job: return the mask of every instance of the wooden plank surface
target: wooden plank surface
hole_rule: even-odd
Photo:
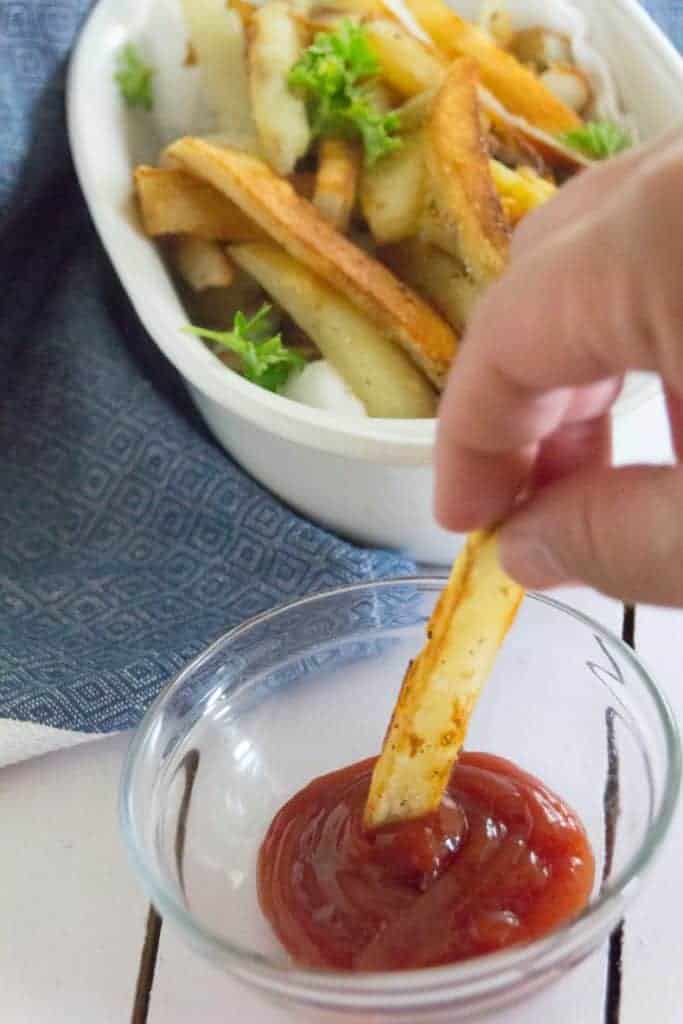
[[[642,1024],[649,1021],[658,1024],[679,1024],[683,1019],[683,973],[681,969],[680,921],[683,914],[683,872],[680,867],[683,851],[683,810],[680,806],[667,841],[636,903],[628,915],[624,941],[623,1006],[620,1024]],[[668,697],[680,724],[683,720],[683,611],[638,607],[636,619],[636,640],[639,653]]]
[[[8,1024],[121,1024],[129,1019],[147,904],[130,870],[118,836],[117,795],[121,760],[128,738],[118,736],[0,770],[0,874],[2,881],[0,943],[0,1018]]]

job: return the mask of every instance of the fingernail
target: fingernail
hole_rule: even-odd
[[[536,537],[511,531],[502,533],[500,540],[500,557],[504,568],[509,575],[527,588],[543,589],[566,583],[570,580],[570,576],[547,545]]]

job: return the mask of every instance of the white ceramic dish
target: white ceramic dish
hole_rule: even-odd
[[[344,418],[263,391],[226,369],[200,341],[180,332],[187,319],[156,247],[139,230],[131,199],[131,168],[140,161],[155,161],[162,140],[147,115],[127,112],[122,105],[112,78],[116,55],[122,44],[145,33],[157,40],[157,95],[162,98],[167,132],[178,135],[197,126],[191,91],[181,94],[171,88],[173,71],[182,65],[183,52],[177,32],[172,45],[164,44],[164,24],[150,31],[160,19],[156,0],[100,0],[86,23],[71,62],[67,103],[70,141],[80,182],[100,237],[137,312],[152,338],[184,377],[196,405],[217,439],[254,477],[308,517],[361,542],[401,549],[420,561],[442,564],[451,560],[460,540],[435,526],[431,509],[434,421],[405,421]],[[586,19],[591,39],[608,59],[622,101],[644,139],[666,128],[683,109],[683,60],[635,0],[575,0]],[[617,443],[623,462],[628,459],[628,436],[636,428],[636,411],[658,393],[654,380],[638,376],[629,381],[616,416]]]

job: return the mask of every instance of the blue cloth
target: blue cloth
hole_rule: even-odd
[[[132,725],[155,694],[183,663],[228,627],[287,598],[350,581],[406,572],[413,566],[392,554],[360,550],[301,520],[252,481],[217,448],[198,419],[177,376],[144,333],[112,271],[89,221],[69,158],[64,119],[64,74],[68,51],[90,4],[81,0],[0,0],[0,717],[87,731],[109,731]],[[680,46],[683,39],[683,3],[651,0],[647,5]]]

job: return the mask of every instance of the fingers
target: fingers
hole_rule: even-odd
[[[464,531],[505,517],[529,475],[540,443],[554,434],[565,421],[576,388],[595,383],[613,393],[613,378],[638,360],[638,347],[629,348],[630,333],[624,329],[616,340],[604,291],[621,289],[623,295],[612,300],[620,304],[627,322],[635,291],[630,282],[636,269],[622,268],[621,278],[611,285],[604,262],[610,247],[607,228],[587,220],[580,228],[569,227],[515,263],[487,295],[476,312],[448,382],[440,412],[436,456],[436,515],[445,527]],[[603,404],[592,415],[604,412]]]
[[[683,397],[669,388],[666,391],[666,400],[673,448],[678,460],[683,460]]]
[[[551,202],[547,203],[522,221],[513,234],[511,253],[513,260],[519,254],[545,240],[549,235],[578,220],[586,214],[599,208],[639,166],[670,145],[680,133],[679,128],[665,134],[645,145],[629,150],[620,156],[583,171],[561,188]]]
[[[532,492],[585,469],[610,465],[612,445],[611,423],[609,415],[603,415],[594,419],[567,424],[542,444],[536,460],[531,488]]]
[[[501,558],[508,572],[527,588],[544,588],[575,580],[587,583],[607,594],[629,602],[683,605],[683,468],[677,467],[630,467],[622,469],[600,469],[576,474],[537,492],[528,503],[513,515],[500,534]]]
[[[577,389],[612,388],[614,379],[630,369],[657,370],[677,393],[683,394],[683,346],[680,342],[680,325],[683,321],[683,288],[679,285],[683,257],[683,212],[680,201],[680,174],[683,167],[683,146],[672,145],[664,154],[659,149],[643,172],[626,181],[611,198],[519,256],[479,305],[449,379],[440,411],[436,458],[436,515],[450,529],[465,530],[503,519],[533,480],[534,465],[544,442],[572,418],[567,414]],[[607,406],[598,404],[597,417]]]

